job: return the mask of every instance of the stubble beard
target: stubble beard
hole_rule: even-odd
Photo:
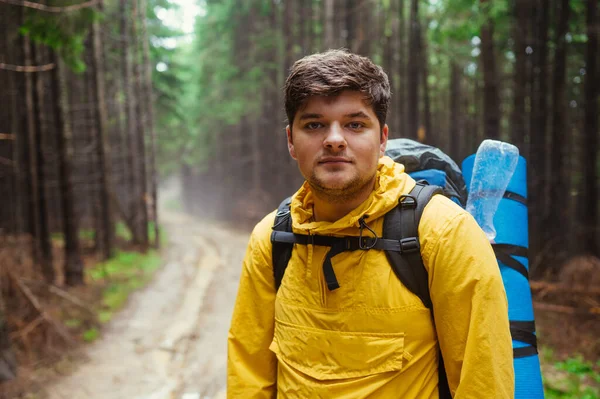
[[[376,170],[370,177],[363,179],[356,175],[342,187],[329,187],[313,172],[307,181],[311,189],[316,196],[329,203],[344,203],[352,200],[365,191],[371,189],[376,175]]]

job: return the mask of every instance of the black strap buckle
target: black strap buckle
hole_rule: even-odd
[[[420,250],[420,244],[418,238],[414,237],[409,237],[407,238],[401,239],[400,242],[401,253],[412,253]]]
[[[364,250],[368,250],[372,249],[377,243],[378,239],[378,237],[376,236],[372,238],[370,237],[359,237],[359,249]]]
[[[415,197],[407,194],[408,195],[401,195],[399,199],[399,203],[402,208],[405,209],[416,208],[417,206],[417,201]]]

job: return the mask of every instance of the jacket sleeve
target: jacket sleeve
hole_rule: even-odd
[[[429,275],[429,282],[436,327],[451,391],[455,399],[478,398],[499,398],[506,399],[514,397],[514,379],[512,347],[508,316],[507,298],[496,258],[487,238],[471,215],[450,205],[443,205],[434,217],[444,220],[443,224],[437,226],[423,256]]]
[[[250,399],[272,399],[276,397],[276,381],[277,363],[275,354],[268,349],[273,339],[274,327],[274,303],[276,294],[271,259],[270,228],[273,218],[268,217],[257,225],[251,236],[243,263],[239,287],[228,337],[227,397],[231,399],[245,398]]]

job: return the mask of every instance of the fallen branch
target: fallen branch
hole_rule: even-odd
[[[2,2],[9,4],[31,8],[43,11],[57,13],[74,11],[94,6],[98,3],[98,0],[93,0],[85,2],[80,4],[62,7],[48,6],[24,0],[25,1],[15,0],[0,0]]]
[[[95,310],[91,306],[75,296],[64,290],[56,286],[48,284],[42,281],[30,279],[22,278],[21,277],[21,281],[30,285],[36,285],[48,289],[48,291],[75,305],[80,308],[93,317],[93,321],[99,324],[101,323],[97,319],[97,315]]]
[[[31,322],[24,328],[11,334],[11,339],[19,338],[23,339],[32,331],[45,320],[44,319],[41,315],[35,319]]]
[[[53,285],[49,285],[49,291],[54,294],[68,301],[89,313],[92,316],[96,317],[96,312],[88,305],[82,301],[78,298],[59,288]]]
[[[539,281],[530,281],[530,286],[533,291],[541,291],[545,293],[553,292],[566,293],[578,294],[583,295],[600,295],[600,288],[593,287],[585,287],[580,285],[568,286],[563,284],[559,284]]]
[[[67,343],[72,344],[76,343],[72,336],[59,324],[49,316],[40,304],[38,300],[28,287],[16,276],[11,271],[7,271],[7,275],[12,279],[20,290],[29,301],[33,307],[37,310],[40,315],[48,324],[52,326],[55,330]]]
[[[566,314],[577,315],[595,315],[600,316],[600,307],[593,307],[585,309],[581,308],[577,308],[569,306],[550,304],[534,301],[534,307],[538,310],[547,311]]]
[[[55,64],[53,63],[48,64],[39,66],[25,66],[0,63],[0,69],[12,71],[17,72],[25,72],[29,73],[36,72],[42,72],[49,71],[55,68]],[[8,1],[6,0],[0,0],[1,1]]]
[[[13,140],[15,139],[15,135],[14,134],[6,133],[0,133],[0,140]]]

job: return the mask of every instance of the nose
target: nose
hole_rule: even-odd
[[[344,136],[343,131],[340,125],[336,123],[330,125],[330,129],[328,131],[323,144],[327,148],[335,151],[338,150],[342,150],[346,148],[347,144]]]

